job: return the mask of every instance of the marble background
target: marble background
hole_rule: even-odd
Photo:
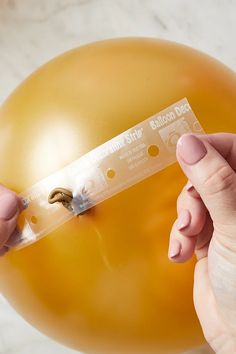
[[[164,38],[187,44],[206,52],[214,56],[232,68],[236,70],[236,56],[235,43],[236,23],[235,19],[236,9],[236,0],[50,0],[0,0],[0,104],[15,87],[36,68],[58,54],[72,48],[88,42],[112,37],[131,36],[147,36]],[[68,354],[77,353],[53,342],[36,331],[14,312],[4,299],[0,297],[0,354]],[[202,348],[197,353],[204,353],[209,352]]]

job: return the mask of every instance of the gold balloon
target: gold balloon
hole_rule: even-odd
[[[72,348],[94,354],[120,353],[151,354],[178,353],[203,342],[203,337],[194,311],[192,298],[193,262],[182,265],[171,264],[167,258],[168,239],[171,226],[176,216],[176,199],[185,181],[179,166],[175,164],[95,207],[89,212],[68,222],[41,240],[21,250],[11,252],[0,260],[0,287],[3,294],[17,311],[28,321],[44,333]],[[18,192],[22,191],[103,143],[186,96],[206,132],[228,131],[235,132],[236,74],[210,57],[182,45],[151,39],[119,39],[90,44],[62,55],[42,67],[21,84],[3,105],[0,111],[0,182]]]

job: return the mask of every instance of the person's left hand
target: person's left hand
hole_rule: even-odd
[[[15,193],[2,185],[0,185],[0,256],[4,255],[11,247],[16,241],[19,236],[19,231],[17,227],[17,220],[20,213],[25,209],[25,205],[23,200]]]

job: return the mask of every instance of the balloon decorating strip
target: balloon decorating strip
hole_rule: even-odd
[[[81,215],[94,206],[165,168],[176,161],[176,144],[181,135],[190,132],[200,134],[205,133],[194,114],[186,98],[172,105],[92,150],[64,168],[42,180],[20,194],[29,206],[22,214],[21,224],[21,233],[14,247],[19,248],[26,246],[40,239],[72,218]]]

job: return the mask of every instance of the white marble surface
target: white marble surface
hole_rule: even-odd
[[[58,54],[78,45],[88,42],[112,37],[131,36],[148,36],[164,38],[184,43],[204,51],[216,57],[234,69],[236,69],[236,58],[235,43],[236,23],[235,19],[236,9],[236,0],[50,0],[0,0],[0,104],[13,89],[30,73],[37,67]],[[0,354],[71,354],[76,352],[59,345],[40,334],[21,319],[10,307],[4,299],[0,297]],[[205,353],[202,348],[199,353]]]

